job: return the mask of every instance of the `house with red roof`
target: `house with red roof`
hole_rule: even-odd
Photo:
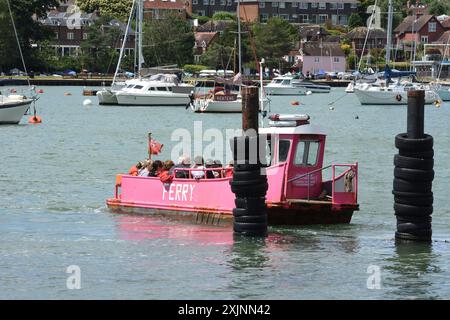
[[[418,17],[414,16],[407,16],[394,31],[394,33],[397,44],[402,44],[415,42],[424,44],[436,42],[445,30],[440,21],[435,16],[431,15],[422,15]]]

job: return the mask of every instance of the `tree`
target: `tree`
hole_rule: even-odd
[[[435,0],[430,4],[429,8],[429,12],[431,15],[440,16],[438,15],[450,14],[450,4],[448,1],[446,2],[438,0]]]
[[[357,27],[362,26],[364,25],[363,21],[361,17],[358,13],[352,13],[349,18],[348,23],[348,27],[351,29],[353,29]]]
[[[217,12],[216,11],[212,17],[212,20],[231,20],[236,21],[237,17],[236,14],[230,12],[218,11]]]
[[[158,20],[154,19],[146,23],[144,27],[144,55],[147,66],[154,66],[168,64],[175,64],[182,66],[193,62],[193,49],[195,41],[194,33],[190,25],[184,19],[177,15],[169,15],[164,19]]]
[[[88,12],[98,11],[101,16],[107,16],[116,18],[124,21],[128,19],[130,12],[133,0],[76,0],[76,4],[80,7],[81,10]]]
[[[288,22],[279,18],[270,18],[266,24],[256,23],[253,27],[253,31],[255,44],[259,57],[266,59],[266,65],[274,67],[278,67],[282,57],[288,54],[294,47],[296,41],[298,41],[298,31]]]
[[[50,29],[43,26],[38,22],[33,19],[33,16],[40,18],[44,18],[49,10],[59,5],[59,1],[55,0],[10,0],[11,9],[18,34],[19,39],[26,63],[29,66],[39,67],[40,63],[38,56],[38,50],[32,48],[32,45],[52,38],[53,34]],[[22,67],[11,20],[6,0],[0,0],[0,70],[7,71],[13,67]]]
[[[82,41],[81,46],[81,53],[80,60],[82,68],[97,72],[108,73],[112,72],[117,63],[118,57],[117,47],[120,47],[122,34],[121,30],[117,27],[109,25],[110,17],[103,16],[94,23],[94,24],[88,27],[87,32],[87,39]]]

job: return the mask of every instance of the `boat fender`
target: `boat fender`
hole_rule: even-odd
[[[402,99],[402,97],[399,93],[396,97],[396,100],[400,102]]]
[[[299,106],[300,104],[300,102],[298,101],[292,101],[291,104],[293,106]]]
[[[38,124],[42,123],[42,118],[38,116],[34,116],[30,117],[28,122],[31,124]]]
[[[138,174],[138,170],[136,166],[133,166],[130,168],[128,173],[133,176],[137,176]]]
[[[436,100],[435,103],[436,108],[440,108],[441,104],[442,103],[438,100]]]

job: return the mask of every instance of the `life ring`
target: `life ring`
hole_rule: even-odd
[[[402,97],[399,93],[396,97],[396,99],[399,103],[402,99]]]

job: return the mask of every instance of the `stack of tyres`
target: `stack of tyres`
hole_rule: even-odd
[[[233,222],[234,233],[246,236],[267,236],[267,209],[265,201],[265,197],[268,187],[267,179],[266,175],[262,173],[262,166],[258,156],[259,150],[257,146],[258,138],[250,136],[235,137],[233,143],[234,165],[233,179],[230,182],[232,192],[235,194],[235,208],[233,209],[234,223]]]
[[[397,219],[397,228],[396,237],[397,239],[430,241],[432,233],[431,222],[431,215],[433,211],[433,203],[432,182],[434,178],[434,172],[433,168],[434,164],[433,137],[426,134],[422,138],[414,139],[408,138],[408,134],[398,134],[395,139],[395,145],[399,152],[394,158],[394,181],[393,185],[394,203],[394,208]]]

